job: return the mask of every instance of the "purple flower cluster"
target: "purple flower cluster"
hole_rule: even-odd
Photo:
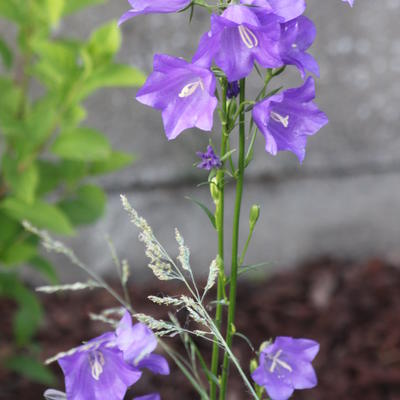
[[[268,98],[261,99],[253,108],[253,118],[258,128],[265,138],[265,150],[274,156],[280,151],[291,151],[299,158],[300,162],[304,160],[307,137],[314,134],[328,122],[326,115],[320,111],[312,101],[315,96],[315,86],[313,78],[307,77],[307,72],[319,76],[319,67],[312,55],[307,52],[314,41],[317,32],[312,21],[303,15],[306,8],[305,0],[241,0],[224,8],[220,14],[211,14],[210,30],[203,35],[191,62],[178,58],[162,54],[155,55],[153,71],[137,94],[137,101],[161,111],[166,135],[169,140],[174,139],[184,130],[195,127],[205,131],[211,131],[213,124],[213,115],[218,103],[215,93],[216,87],[216,80],[211,69],[214,64],[222,70],[228,81],[227,98],[232,99],[238,95],[239,88],[238,81],[248,76],[256,64],[264,68],[272,69],[292,65],[296,67],[305,82],[300,88],[287,90]],[[129,0],[132,8],[120,18],[121,23],[139,14],[177,12],[192,4],[190,0],[175,0],[167,2],[163,0]]]
[[[114,400],[122,400],[128,388],[134,384],[141,378],[143,369],[147,369],[157,374],[169,375],[169,367],[165,358],[153,353],[157,345],[157,340],[154,334],[146,325],[139,323],[132,325],[132,320],[130,315],[127,311],[119,323],[115,332],[108,332],[89,341],[58,360],[65,376],[66,396],[67,400],[99,400],[103,399]],[[135,398],[134,400],[160,400],[158,393]]]

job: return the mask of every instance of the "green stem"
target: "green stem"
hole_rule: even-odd
[[[236,189],[236,194],[233,225],[232,240],[232,256],[229,299],[228,315],[226,341],[228,348],[231,348],[233,336],[235,329],[234,324],[236,304],[237,279],[238,273],[238,258],[239,230],[240,215],[242,199],[245,164],[245,113],[243,109],[239,117],[239,148],[238,165]],[[229,364],[230,358],[228,353],[225,353],[224,357],[220,393],[219,400],[225,400],[226,396],[226,392],[229,370]],[[245,79],[240,80],[240,105],[245,101]]]
[[[249,234],[245,244],[239,260],[239,266],[242,266],[244,261],[245,256],[247,252],[248,247],[252,238],[255,226],[254,226],[250,228]]]
[[[223,307],[222,302],[224,295],[225,280],[224,261],[224,196],[225,174],[224,165],[217,173],[217,185],[219,192],[218,200],[216,204],[216,210],[215,214],[218,237],[219,274],[217,288],[217,302],[215,320],[215,324],[219,330],[221,325]],[[226,95],[227,89],[227,83],[224,79],[222,83],[222,126],[222,133],[220,154],[222,159],[226,152],[228,143],[227,122],[227,99]],[[218,373],[219,351],[218,344],[214,342],[212,351],[211,372],[216,378]],[[215,380],[210,379],[210,399],[213,400],[217,399],[217,386]]]

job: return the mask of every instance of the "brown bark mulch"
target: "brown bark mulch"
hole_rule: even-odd
[[[293,399],[324,400],[400,400],[400,267],[374,260],[359,264],[321,260],[296,269],[276,274],[262,281],[243,281],[240,285],[237,315],[237,331],[244,333],[256,347],[266,339],[280,335],[311,338],[320,342],[321,350],[314,364],[319,378],[319,385],[315,389],[295,393]],[[37,339],[42,349],[43,359],[60,351],[66,350],[107,330],[103,324],[89,320],[88,314],[115,305],[108,295],[99,289],[86,292],[46,296],[42,298],[46,312],[46,317]],[[198,398],[189,386],[177,368],[173,367],[170,377],[154,377],[147,372],[127,398],[131,400],[133,396],[157,391],[161,392],[163,400],[190,400]],[[25,400],[40,399],[45,388],[0,368],[0,399],[12,400],[17,399]],[[165,309],[151,304],[146,298],[149,294],[177,294],[177,286],[157,282],[151,286],[139,287],[133,285],[130,290],[136,310],[165,318]],[[2,326],[1,331],[0,356],[10,349],[12,303],[2,300],[0,304]],[[251,399],[232,367],[232,381],[229,387],[229,400]],[[234,344],[234,351],[245,367],[254,355],[246,342],[238,336]],[[58,388],[63,389],[59,368],[54,364],[53,369],[59,378]],[[207,345],[199,343],[201,349],[207,351]],[[172,343],[179,350],[179,342]]]

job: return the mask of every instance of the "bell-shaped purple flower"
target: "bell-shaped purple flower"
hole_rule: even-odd
[[[193,59],[196,63],[209,67],[214,59],[216,65],[222,69],[230,82],[242,79],[250,74],[255,62],[266,68],[273,68],[283,66],[282,60],[279,55],[280,18],[273,14],[265,14],[262,23],[251,6],[233,5],[227,8],[221,16],[211,15],[211,30],[203,35],[200,41],[198,49]]]
[[[274,343],[267,346],[261,352],[259,360],[259,366],[252,374],[252,378],[259,386],[263,386],[271,400],[286,400],[290,398],[295,389],[306,389],[315,387],[317,384],[317,378],[311,363],[319,351],[319,344],[313,340],[305,339],[296,339],[289,337],[277,337]]]
[[[57,360],[62,369],[65,377],[66,394],[67,400],[104,400],[122,400],[128,388],[139,380],[142,374],[142,369],[146,368],[155,373],[164,374],[169,374],[169,367],[165,358],[159,355],[151,354],[157,345],[157,341],[153,333],[146,325],[139,323],[132,325],[130,314],[126,311],[115,332],[108,332],[82,345]]]
[[[181,10],[188,6],[191,2],[191,0],[128,0],[132,8],[121,16],[118,22],[119,25],[132,18],[138,15],[144,14],[159,13],[173,13]]]
[[[222,167],[222,162],[220,158],[216,155],[211,145],[207,145],[207,151],[204,153],[200,152],[196,152],[197,156],[201,158],[201,162],[196,166],[199,168],[204,169],[209,171],[210,170],[214,168],[218,169]]]
[[[297,155],[300,163],[304,160],[307,137],[314,134],[328,122],[328,118],[312,101],[315,97],[315,84],[313,78],[309,77],[301,87],[293,89],[289,89],[266,99],[256,104],[253,109],[253,117],[257,126],[265,138],[266,142],[265,150],[270,154],[275,155],[280,151],[290,151]]]
[[[136,97],[138,101],[161,111],[166,135],[169,140],[176,138],[183,130],[194,127],[207,131],[212,129],[214,111],[217,105],[215,94],[216,81],[214,76],[209,69],[195,63],[189,63],[183,59],[165,55],[154,55],[154,71],[148,78],[144,85],[138,92]]]
[[[241,4],[251,5],[261,20],[263,15],[272,13],[282,18],[282,22],[289,21],[303,14],[306,8],[306,0],[240,0]]]
[[[281,25],[280,54],[284,63],[288,65],[295,65],[299,70],[304,80],[307,70],[319,76],[319,67],[316,61],[310,54],[306,53],[307,49],[313,44],[316,34],[316,30],[315,26],[311,20],[304,16],[301,16],[297,18]]]
[[[157,345],[157,340],[154,334],[146,325],[139,323],[132,325],[132,320],[130,314],[126,312],[120,322],[116,330],[116,344],[123,353],[124,360],[130,365],[140,370],[144,368],[148,369],[154,373],[158,374],[167,375],[170,373],[168,362],[163,356],[156,354],[152,354]]]
[[[105,398],[112,400],[123,400],[128,387],[137,382],[141,378],[142,373],[139,369],[129,365],[124,360],[122,351],[115,346],[115,334],[111,331],[100,336],[77,348],[74,352],[59,359],[58,362],[65,376],[66,395],[68,400],[101,400]]]

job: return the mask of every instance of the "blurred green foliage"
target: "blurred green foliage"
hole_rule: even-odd
[[[29,265],[51,283],[55,283],[57,278],[54,268],[40,253],[37,240],[21,228],[21,221],[26,219],[38,227],[63,235],[73,235],[77,226],[94,222],[103,214],[106,198],[102,189],[92,183],[95,176],[116,171],[132,163],[132,156],[112,149],[106,135],[85,125],[86,111],[84,104],[85,99],[99,89],[106,87],[123,86],[140,86],[144,80],[143,74],[135,68],[114,62],[114,58],[121,45],[121,35],[115,20],[107,23],[94,31],[86,41],[66,38],[54,38],[54,31],[62,18],[105,1],[99,0],[0,0],[0,20],[15,24],[17,31],[15,43],[8,43],[4,38],[0,38],[0,134],[0,296],[13,299],[17,307],[13,323],[15,346],[9,350],[7,359],[2,361],[6,366],[33,379],[47,383],[51,382],[51,374],[34,359],[38,349],[32,340],[43,316],[42,308],[34,293],[20,279],[20,265]],[[40,95],[32,95],[32,85]]]

